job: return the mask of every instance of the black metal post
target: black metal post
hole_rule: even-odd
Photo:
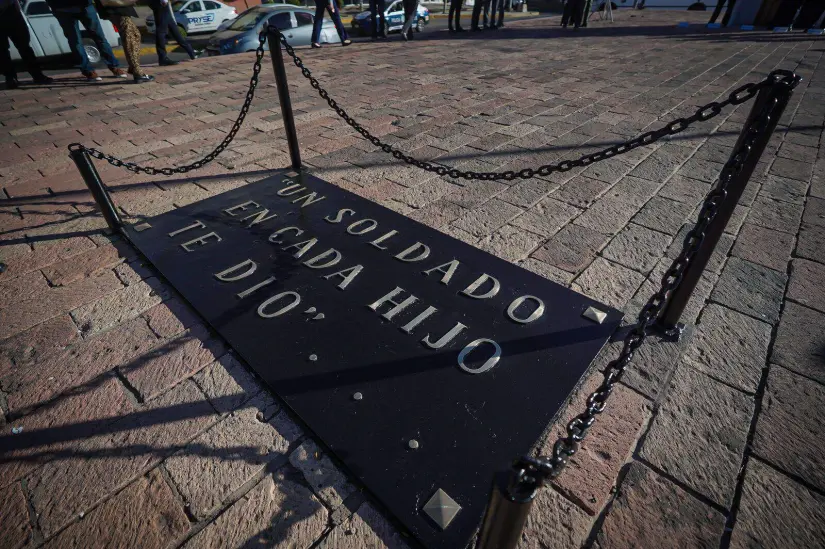
[[[679,286],[669,299],[658,320],[659,325],[667,331],[678,330],[679,320],[714,251],[755,168],[762,155],[792,94],[793,87],[784,82],[777,82],[759,92],[734,149],[734,154],[742,144],[746,136],[747,129],[768,103],[775,100],[777,105],[763,133],[757,136],[740,172],[729,183],[727,197],[720,205],[714,218],[705,231],[705,236],[692,261],[686,270]]]
[[[494,476],[492,489],[486,512],[478,538],[476,549],[515,549],[519,543],[538,489],[541,485],[535,485],[524,493],[515,493],[512,487],[517,485],[514,481],[515,472],[502,472]]]
[[[79,148],[70,150],[70,155],[73,160],[103,215],[110,229],[115,232],[119,232],[123,226],[123,222],[115,207],[110,195],[108,191],[105,187],[88,153],[84,150]]]
[[[302,167],[299,144],[293,114],[283,56],[281,48],[281,34],[279,28],[269,25],[267,36],[276,82],[285,130],[291,157],[292,166],[297,172]]]

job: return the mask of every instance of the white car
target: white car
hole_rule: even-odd
[[[36,57],[50,57],[72,54],[69,45],[57,20],[52,14],[51,10],[45,0],[29,0],[22,3],[23,12],[31,37],[30,43]],[[86,52],[90,62],[94,65],[100,63],[102,59],[101,53],[81,25],[81,35]],[[120,45],[120,36],[108,20],[101,19],[100,22],[106,39],[113,48]],[[9,47],[12,60],[20,60],[20,55],[12,42]]]
[[[176,23],[184,35],[188,33],[208,33],[216,31],[221,23],[237,18],[237,12],[235,8],[213,0],[179,0],[172,4]],[[151,34],[156,32],[154,15],[150,14],[146,18],[147,29]]]

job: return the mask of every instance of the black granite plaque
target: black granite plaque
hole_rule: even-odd
[[[374,496],[427,547],[458,548],[467,543],[481,520],[494,472],[506,469],[514,458],[530,450],[620,321],[622,313],[312,176],[276,172],[275,176],[156,217],[126,229],[130,239],[185,298],[334,453]],[[462,508],[443,530],[424,510],[425,505],[440,488]],[[582,316],[591,306],[607,314],[601,323]]]

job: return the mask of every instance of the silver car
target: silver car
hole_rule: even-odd
[[[281,30],[290,44],[294,46],[310,46],[315,11],[309,9],[290,5],[276,4],[267,4],[253,7],[239,15],[225,30],[217,32],[211,36],[206,47],[208,55],[221,55],[255,51],[259,44],[259,36],[267,24],[272,24]],[[324,18],[319,39],[320,43],[330,43],[340,41],[334,26],[331,20]]]

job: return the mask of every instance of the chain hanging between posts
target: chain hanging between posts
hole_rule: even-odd
[[[185,166],[157,168],[149,166],[141,166],[132,162],[125,161],[112,155],[107,154],[95,148],[87,147],[79,143],[73,143],[68,146],[70,151],[77,150],[85,151],[92,157],[103,160],[116,167],[122,167],[132,172],[153,175],[161,174],[168,176],[185,173],[199,169],[216,159],[232,142],[241,128],[252,103],[259,80],[259,76],[262,66],[261,62],[264,56],[266,40],[266,32],[259,35],[259,45],[256,51],[256,57],[245,100],[235,121],[224,139],[212,151],[202,158]]]

